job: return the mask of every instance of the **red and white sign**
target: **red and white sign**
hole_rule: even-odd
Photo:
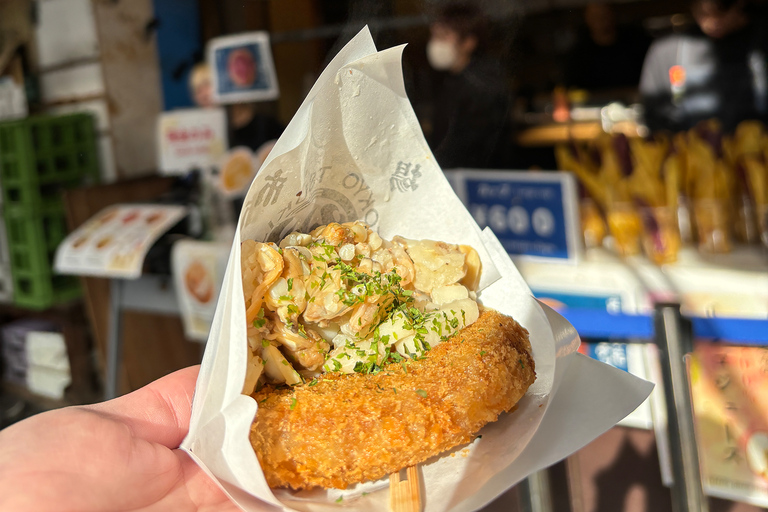
[[[187,109],[162,113],[158,120],[158,126],[159,168],[162,174],[182,174],[194,169],[206,170],[216,166],[219,160],[226,150],[228,145],[226,123],[226,116],[224,110],[219,108],[208,108],[204,109]]]

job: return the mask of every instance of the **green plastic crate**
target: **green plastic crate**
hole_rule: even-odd
[[[61,205],[61,192],[65,188],[99,182],[99,169],[96,136],[93,116],[84,112],[62,116],[38,116],[15,121],[0,123],[0,183],[2,187],[4,206],[21,207],[34,214],[47,207],[57,207]]]
[[[40,116],[0,123],[0,184],[2,188],[3,214],[6,229],[14,303],[20,306],[41,309],[75,298],[80,295],[79,279],[75,277],[55,275],[52,270],[55,250],[67,234],[62,197],[63,189],[96,183],[100,180],[95,126],[93,115],[83,113],[62,116]]]
[[[79,279],[75,276],[66,276],[53,274],[53,264],[56,248],[67,235],[67,228],[63,209],[59,206],[44,207],[38,215],[31,215],[23,208],[6,206],[4,218],[7,232],[12,278],[13,302],[19,306],[38,309],[45,309],[57,303],[63,302],[79,297],[81,293]]]

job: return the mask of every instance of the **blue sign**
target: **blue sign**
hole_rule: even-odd
[[[490,227],[507,251],[513,255],[525,255],[530,257],[567,260],[574,260],[578,258],[580,233],[576,196],[576,185],[572,174],[563,172],[487,171],[463,170],[449,171],[453,175],[451,179],[464,203],[481,228]]]
[[[588,356],[592,358],[622,370],[628,371],[627,352],[625,343],[602,342],[596,343],[584,342],[581,346]]]
[[[532,289],[533,295],[538,299],[544,301],[557,310],[564,308],[593,309],[617,314],[622,312],[621,307],[621,297],[618,295],[588,295],[547,291],[542,290]]]

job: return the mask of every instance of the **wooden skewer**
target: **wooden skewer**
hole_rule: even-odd
[[[407,480],[401,481],[399,472],[390,474],[390,510],[393,512],[421,512],[420,483],[419,473],[416,466],[412,466],[407,468],[406,474]]]

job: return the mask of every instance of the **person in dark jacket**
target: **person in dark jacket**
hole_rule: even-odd
[[[698,27],[686,33],[672,35],[654,42],[648,52],[641,75],[640,88],[646,112],[646,124],[653,130],[664,129],[676,131],[689,129],[701,121],[713,118],[719,119],[725,131],[732,131],[741,120],[752,119],[765,120],[768,106],[768,75],[766,71],[766,48],[764,32],[759,21],[751,21],[746,0],[695,0],[691,8]]]
[[[429,142],[439,164],[445,169],[461,167],[487,167],[493,163],[498,146],[502,141],[508,107],[505,84],[500,64],[480,55],[480,47],[487,28],[487,21],[478,8],[468,4],[449,4],[442,9],[431,27],[431,37],[427,47],[427,56],[431,67],[445,74],[435,97],[432,119],[432,131]]]
[[[618,25],[613,5],[603,2],[590,2],[586,7],[584,13],[585,27],[573,48],[569,53],[566,65],[566,84],[570,87],[584,88],[593,91],[637,87],[644,58],[649,46],[650,40],[641,28],[630,25]]]

